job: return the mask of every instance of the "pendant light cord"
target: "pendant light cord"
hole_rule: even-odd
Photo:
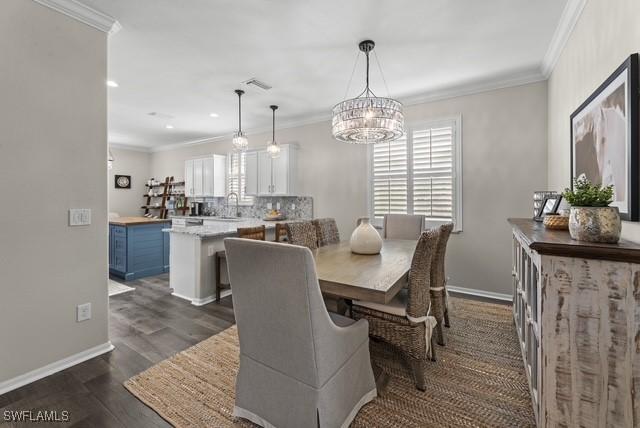
[[[242,133],[241,128],[241,93],[238,93],[239,109],[239,127],[238,129],[240,135]]]
[[[275,108],[273,108],[272,111],[272,143],[275,144]]]

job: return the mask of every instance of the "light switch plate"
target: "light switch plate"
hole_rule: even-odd
[[[77,306],[77,322],[80,322],[85,321],[91,319],[91,303],[86,303]]]
[[[214,256],[215,252],[215,247],[213,245],[209,245],[207,249],[208,258]]]
[[[292,203],[291,205],[291,209],[294,210],[295,210],[296,206],[296,205]]]
[[[91,209],[69,209],[69,226],[85,226],[91,224]]]
[[[276,204],[276,209],[279,210],[280,210],[281,206],[279,202]]]

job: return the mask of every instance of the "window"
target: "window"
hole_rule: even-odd
[[[234,192],[239,195],[239,204],[244,205],[253,205],[253,197],[245,195],[246,183],[246,154],[233,152],[228,154],[227,159],[227,194]]]
[[[431,226],[452,221],[456,231],[462,231],[461,156],[461,117],[419,124],[406,124],[405,135],[400,139],[387,143],[375,144],[370,150],[370,214],[376,224],[380,224],[384,215],[393,213],[425,215],[427,225]]]

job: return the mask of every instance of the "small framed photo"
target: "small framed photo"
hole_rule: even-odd
[[[131,189],[131,176],[129,175],[115,175],[115,188],[118,189]]]
[[[554,196],[549,196],[545,198],[541,206],[540,212],[539,212],[538,216],[534,217],[534,220],[539,221],[543,221],[545,215],[550,214],[556,214],[561,201],[562,197],[561,195],[552,195]]]

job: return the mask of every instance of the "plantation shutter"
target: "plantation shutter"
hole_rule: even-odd
[[[408,191],[407,181],[408,175],[407,142],[406,137],[391,142],[375,144],[373,147],[373,183],[372,187],[373,207],[373,213],[375,218],[382,218],[385,214],[396,213],[407,213],[408,197]]]
[[[453,221],[454,199],[453,191],[454,177],[454,123],[441,124],[436,127],[418,128],[412,131],[413,185],[413,213],[424,215],[427,220],[442,221]]]
[[[227,185],[227,194],[234,192],[239,195],[239,203],[249,205],[253,204],[253,197],[245,195],[246,165],[246,158],[245,153],[231,153],[228,156]]]

